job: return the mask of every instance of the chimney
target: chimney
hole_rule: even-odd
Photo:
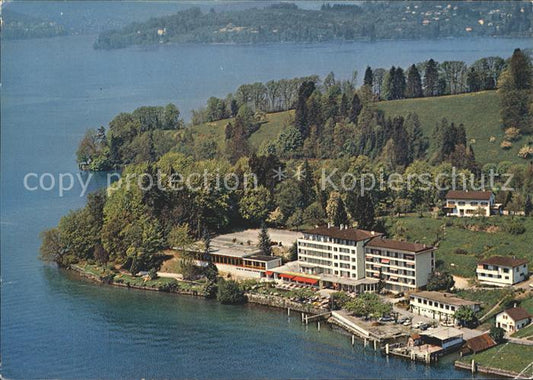
[[[375,231],[371,231],[371,235],[374,236],[375,235]]]
[[[332,223],[328,222],[328,229],[331,228],[331,224]]]
[[[342,224],[341,223],[339,229],[342,230],[344,229],[344,225]]]
[[[513,307],[516,308],[517,307],[517,303],[515,302]]]

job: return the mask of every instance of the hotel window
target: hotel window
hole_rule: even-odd
[[[470,202],[470,205],[473,206],[477,206],[478,204],[478,202]]]

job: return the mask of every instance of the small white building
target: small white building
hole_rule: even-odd
[[[501,312],[496,315],[496,326],[501,328],[505,330],[509,334],[513,333],[525,327],[531,323],[532,317],[524,308],[520,307],[514,307]]]
[[[489,191],[464,191],[450,190],[446,196],[446,203],[444,207],[447,216],[469,217],[474,216],[488,216],[501,213],[501,205],[495,203],[495,198],[493,193]]]
[[[487,259],[482,260],[478,263],[476,271],[478,281],[483,284],[499,286],[510,286],[526,280],[529,276],[528,265],[528,261],[525,259],[519,259],[512,257],[494,256]]]
[[[445,327],[439,327],[421,333],[424,342],[441,347],[443,350],[447,351],[455,347],[458,348],[464,343],[462,331],[455,328]]]
[[[410,311],[416,314],[420,315],[440,321],[458,323],[454,316],[455,312],[461,307],[466,307],[471,309],[475,312],[479,311],[481,303],[460,298],[450,293],[431,291],[421,291],[421,292],[410,294]]]

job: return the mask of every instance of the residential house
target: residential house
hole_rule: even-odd
[[[496,326],[504,329],[507,333],[511,334],[525,327],[531,323],[532,319],[531,315],[528,311],[521,307],[514,307],[501,312],[496,315]]]
[[[464,191],[450,190],[446,196],[446,203],[443,209],[446,213],[447,216],[456,216],[460,217],[477,216],[488,216],[496,214],[501,214],[501,204],[496,204],[494,194],[489,191]]]
[[[524,259],[518,259],[514,257],[494,256],[480,261],[479,260],[476,271],[478,281],[483,284],[502,286],[510,286],[526,280],[529,276],[528,265],[528,260]]]

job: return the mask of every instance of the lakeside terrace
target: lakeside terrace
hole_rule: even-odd
[[[294,261],[278,267],[273,268],[266,272],[266,278],[277,281],[282,281],[286,283],[295,283],[307,285],[317,288],[326,288],[358,293],[371,292],[375,292],[379,280],[372,278],[352,279],[348,277],[344,277],[326,274],[319,274],[315,275],[304,273],[303,268],[313,264]]]
[[[249,245],[243,245],[236,243],[231,240],[218,237],[212,241],[210,254],[213,262],[217,267],[220,272],[224,272],[238,277],[249,278],[262,278],[266,276],[266,272],[281,265],[282,261],[280,257],[274,256],[266,256],[262,254],[261,250],[255,246]]]

